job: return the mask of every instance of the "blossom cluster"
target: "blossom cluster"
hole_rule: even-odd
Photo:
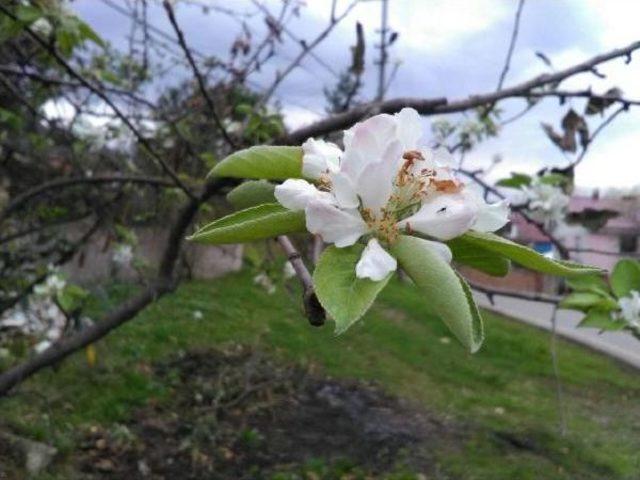
[[[310,181],[292,178],[275,188],[277,201],[290,210],[304,210],[307,229],[338,248],[349,247],[362,238],[368,242],[356,267],[356,277],[379,281],[397,269],[397,260],[384,249],[394,243],[400,234],[418,235],[430,241],[424,243],[448,262],[453,258],[449,247],[443,242],[457,237],[472,229],[479,231],[496,231],[508,222],[509,208],[506,201],[488,205],[480,194],[459,180],[455,175],[451,155],[443,149],[433,151],[419,146],[423,128],[418,114],[414,109],[406,108],[394,115],[383,114],[372,117],[345,131],[343,139],[344,150],[332,143],[309,138],[303,145],[303,176]]]
[[[570,202],[570,198],[563,190],[560,186],[546,183],[537,178],[530,182],[532,183],[522,188],[525,194],[528,202],[528,208],[532,217],[539,221],[547,223],[550,222],[560,223],[564,222],[565,215]]]
[[[0,318],[0,327],[9,330],[16,330],[25,335],[41,339],[33,346],[36,352],[43,351],[60,338],[67,322],[66,316],[54,300],[59,293],[63,291],[66,286],[66,281],[57,269],[50,266],[48,275],[45,280],[33,288],[33,294],[13,308],[6,310]]]
[[[634,290],[629,293],[628,296],[623,297],[618,300],[618,304],[620,308],[620,319],[626,323],[630,327],[640,330],[640,292]]]
[[[64,276],[56,266],[48,265],[48,274],[45,279],[34,287],[32,293],[13,307],[3,312],[0,316],[0,330],[6,331],[10,333],[17,332],[34,340],[33,348],[36,353],[42,352],[61,339],[69,322],[68,313],[63,310],[60,300],[64,295],[66,289],[79,287],[68,284]],[[90,317],[83,316],[78,319],[80,327],[92,324]]]

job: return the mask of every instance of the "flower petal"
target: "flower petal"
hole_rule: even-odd
[[[417,213],[397,223],[399,227],[407,227],[412,230],[443,240],[448,240],[461,235],[470,229],[477,217],[478,211],[478,205],[464,195],[458,194],[443,194],[435,197],[423,203]]]
[[[354,181],[361,175],[370,164],[378,163],[389,144],[395,140],[396,127],[396,123],[393,116],[386,114],[377,115],[357,124],[349,130],[345,132],[345,152],[340,165],[340,170],[345,173]]]
[[[319,190],[313,185],[302,179],[289,179],[280,185],[276,186],[274,194],[279,203],[290,210],[304,210],[309,203],[314,200],[324,201],[331,204],[332,198],[328,192],[323,192]]]
[[[359,278],[368,278],[374,281],[380,281],[387,277],[389,274],[397,269],[397,260],[382,248],[377,239],[373,238],[369,241],[362,254],[360,259],[356,265],[356,276]]]
[[[371,209],[374,215],[383,207],[387,204],[393,189],[393,183],[399,169],[402,155],[402,144],[398,141],[393,141],[379,157],[380,161],[374,164],[368,166],[366,170],[361,173],[356,183],[356,190],[362,201],[363,207]]]
[[[402,144],[403,151],[411,150],[415,150],[423,134],[422,126],[418,112],[412,108],[403,108],[401,111],[395,114],[396,124],[396,134],[398,139]]]
[[[488,204],[484,203],[480,206],[477,218],[472,227],[475,230],[482,232],[493,232],[501,228],[508,223],[510,211],[508,200],[503,200],[493,204]]]
[[[337,145],[321,140],[317,140],[310,138],[302,144],[303,152],[302,172],[304,177],[314,180],[319,178],[324,173],[336,171],[338,170],[342,152]]]
[[[455,159],[448,149],[444,147],[440,147],[431,151],[431,157],[437,166],[442,167],[448,167],[453,168],[457,165]]]
[[[353,183],[347,175],[341,172],[337,172],[330,175],[332,185],[331,190],[335,198],[337,203],[341,208],[352,209],[357,208],[360,203]]]
[[[364,234],[368,231],[368,226],[362,219],[357,210],[342,210],[325,201],[311,201],[305,210],[307,230],[312,233],[320,235],[325,242],[330,243],[334,243],[336,247],[340,248],[352,245]]]
[[[426,248],[436,253],[447,263],[451,263],[453,256],[451,251],[449,247],[445,244],[441,242],[428,240],[423,239],[425,243],[420,243]]]

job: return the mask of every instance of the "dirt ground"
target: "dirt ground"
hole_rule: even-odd
[[[171,385],[172,395],[169,401],[139,409],[127,423],[105,430],[94,428],[84,433],[79,453],[73,460],[82,478],[171,479],[253,479],[378,478],[390,472],[406,472],[431,477],[436,468],[429,456],[430,446],[437,442],[441,451],[443,443],[459,444],[462,429],[449,425],[369,384],[323,378],[298,368],[279,364],[262,354],[239,346],[226,351],[206,351],[192,352],[154,368],[158,380]]]

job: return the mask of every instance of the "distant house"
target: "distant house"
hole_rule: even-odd
[[[618,259],[626,255],[633,256],[637,255],[639,251],[638,238],[640,234],[640,196],[632,196],[613,198],[600,198],[596,195],[590,197],[584,196],[576,196],[571,198],[570,211],[581,211],[587,208],[612,210],[618,212],[618,216],[609,219],[604,227],[595,232],[591,232],[581,236],[577,235],[566,237],[565,242],[571,248],[587,251],[577,251],[572,255],[575,260],[596,265],[608,269],[612,268]],[[618,253],[620,255],[610,255],[593,252],[587,250],[593,250]]]
[[[617,216],[608,220],[603,228],[593,232],[580,227],[561,228],[554,233],[571,252],[571,258],[576,261],[601,267],[610,270],[620,257],[640,255],[638,238],[640,234],[640,196],[616,197],[601,198],[597,195],[589,196],[575,196],[571,198],[569,212],[581,212],[588,208],[596,210],[610,210],[618,212]],[[474,272],[465,271],[473,281],[497,288],[555,293],[561,282],[557,279],[514,267],[509,275],[503,278],[496,278]],[[504,235],[517,242],[529,246],[542,254],[555,258],[559,258],[557,250],[549,239],[534,225],[528,222],[516,211],[512,216],[510,224],[505,229]]]
[[[572,259],[610,269],[616,262],[619,257],[626,254],[632,256],[638,254],[638,237],[640,233],[640,197],[636,196],[612,198],[602,198],[594,196],[573,196],[570,201],[569,212],[581,212],[586,209],[615,211],[619,215],[608,220],[605,226],[596,231],[592,232],[582,228],[560,228],[555,235],[560,238],[565,246],[572,250]],[[516,213],[512,219],[509,236],[517,242],[530,245],[539,252],[557,258],[557,252],[550,240],[533,225],[529,223],[521,216]]]

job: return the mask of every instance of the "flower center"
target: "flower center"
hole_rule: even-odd
[[[433,195],[458,193],[463,188],[463,184],[455,179],[446,168],[429,167],[422,153],[416,150],[410,150],[403,154],[403,162],[394,180],[392,193],[386,206],[378,211],[360,207],[360,212],[364,220],[377,237],[389,243],[394,243],[399,234],[397,223],[401,220],[410,216],[417,212],[424,200]]]

